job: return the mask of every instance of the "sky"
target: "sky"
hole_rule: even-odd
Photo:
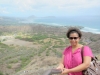
[[[0,16],[5,16],[20,17],[24,17],[33,16],[31,15],[39,17],[52,16],[62,17],[63,16],[100,16],[100,0],[0,0]]]

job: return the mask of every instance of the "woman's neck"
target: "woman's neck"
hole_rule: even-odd
[[[76,48],[80,46],[80,44],[76,44],[78,45],[72,45],[72,48]]]

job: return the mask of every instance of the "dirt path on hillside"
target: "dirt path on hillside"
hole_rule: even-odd
[[[41,45],[34,45],[33,42],[23,41],[25,40],[13,39],[15,38],[11,39],[1,42],[8,45],[20,46],[31,47],[37,48]]]

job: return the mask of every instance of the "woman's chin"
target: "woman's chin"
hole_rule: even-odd
[[[72,46],[76,46],[76,44],[71,44]]]

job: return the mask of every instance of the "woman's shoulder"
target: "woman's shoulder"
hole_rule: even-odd
[[[67,51],[67,54],[70,50],[71,52],[71,46],[69,46],[65,48],[63,52],[63,54],[66,54]]]
[[[68,46],[64,49],[67,50],[71,49],[71,46]]]
[[[82,46],[86,49],[90,49],[91,48],[87,45]]]
[[[84,45],[84,56],[89,56],[93,57],[93,55],[92,51],[90,47],[86,45],[85,47]]]

